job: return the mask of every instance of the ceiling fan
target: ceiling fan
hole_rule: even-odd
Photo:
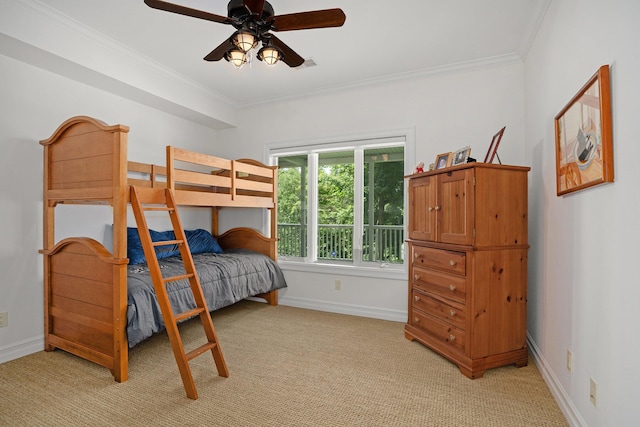
[[[279,15],[275,15],[274,10],[270,3],[264,0],[232,0],[227,4],[228,16],[223,16],[160,0],[143,0],[149,7],[205,20],[233,26],[237,30],[234,34],[205,56],[203,60],[212,61],[218,61],[224,58],[235,66],[239,68],[247,62],[247,55],[250,50],[257,46],[258,42],[262,42],[262,46],[257,55],[260,60],[272,65],[281,60],[289,66],[294,67],[302,65],[305,60],[271,32],[276,32],[342,26],[346,19],[344,12],[338,8]]]

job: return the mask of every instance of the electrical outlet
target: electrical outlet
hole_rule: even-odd
[[[569,350],[567,350],[567,355],[566,366],[568,371],[571,372],[572,372],[572,352]]]
[[[340,291],[341,289],[341,281],[339,280],[335,280],[334,285],[334,287],[336,291]]]
[[[8,326],[8,312],[0,312],[0,327],[4,327]]]
[[[590,378],[590,391],[589,395],[591,403],[595,406],[597,406],[597,382],[592,378]]]

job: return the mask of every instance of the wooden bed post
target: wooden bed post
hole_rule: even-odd
[[[44,337],[44,347],[45,351],[52,351],[56,348],[49,342],[49,333],[51,332],[50,317],[50,308],[51,290],[49,262],[48,256],[44,255],[44,251],[51,250],[55,244],[55,235],[54,231],[55,219],[55,202],[49,202],[48,196],[49,170],[49,146],[45,144],[44,149],[43,182],[43,251],[44,275]]]
[[[112,201],[113,205],[113,257],[117,259],[127,259],[127,209],[129,194],[129,186],[127,182],[127,147],[128,127],[126,132],[121,131],[113,132],[113,164],[114,192]],[[112,374],[117,382],[125,382],[128,378],[128,342],[126,333],[127,319],[127,264],[113,265],[114,271],[113,316],[114,322],[114,341],[113,345],[114,363]]]
[[[278,235],[277,231],[278,221],[277,215],[278,197],[278,167],[274,165],[273,170],[273,196],[272,194],[273,201],[273,208],[269,209],[271,221],[271,225],[270,236],[274,241],[273,246],[273,252],[272,259],[277,260],[277,247]]]
[[[167,188],[171,190],[175,190],[175,180],[174,173],[175,159],[173,150],[173,146],[166,146],[166,170]]]
[[[217,207],[212,207],[212,214],[211,233],[212,235],[217,236],[219,235],[219,208]]]

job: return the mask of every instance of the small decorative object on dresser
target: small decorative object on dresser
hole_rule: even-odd
[[[408,284],[408,320],[404,330],[407,339],[416,340],[457,364],[462,373],[471,379],[481,377],[487,369],[510,364],[520,367],[527,365],[528,357],[526,342],[528,224],[527,209],[527,175],[530,168],[482,163],[468,163],[451,170],[435,170],[416,176],[409,176],[408,241],[409,279]]]
[[[414,170],[414,173],[419,173],[424,172],[424,162],[419,162],[416,166]]]

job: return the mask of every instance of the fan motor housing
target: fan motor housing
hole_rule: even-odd
[[[246,17],[250,15],[249,11],[245,8],[244,4],[244,0],[231,0],[228,4],[228,17],[236,19],[243,21]],[[262,13],[260,20],[266,20],[274,16],[274,10],[269,2],[265,1]]]

